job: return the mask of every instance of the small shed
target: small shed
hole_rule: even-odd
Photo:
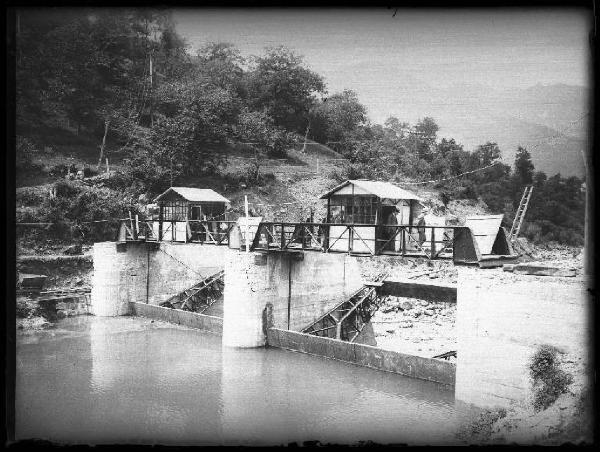
[[[393,228],[375,227],[385,225],[414,225],[423,208],[422,199],[415,194],[387,182],[363,180],[347,180],[321,196],[320,199],[327,199],[327,223],[358,224],[363,225],[354,228],[361,240],[354,240],[353,251],[362,252],[375,252],[376,243],[386,243],[396,232]],[[335,238],[337,233],[344,230],[344,226],[330,226],[330,237]],[[348,247],[348,240],[341,236],[338,241],[337,247]],[[398,246],[392,241],[386,245],[391,249]],[[337,249],[334,245],[331,249]]]
[[[348,180],[335,187],[319,198],[328,200],[327,217],[329,222],[335,223],[374,224],[384,224],[397,207],[400,215],[395,219],[399,224],[412,225],[423,207],[422,199],[415,194],[387,182],[363,180]]]
[[[182,221],[193,220],[216,219],[222,220],[226,209],[230,203],[228,199],[211,189],[204,189],[184,187],[171,187],[155,198],[154,202],[159,205],[159,219],[166,221]]]
[[[215,223],[225,219],[225,212],[230,204],[229,200],[213,190],[187,187],[171,187],[154,199],[154,203],[158,204],[158,221],[156,225],[158,228],[156,232],[162,239],[170,239],[174,241],[186,241],[188,234],[188,225],[192,236],[201,229],[200,221],[204,220]],[[209,227],[217,225],[209,224]],[[168,228],[170,233],[166,234]]]

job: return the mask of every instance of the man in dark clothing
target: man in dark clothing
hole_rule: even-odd
[[[396,207],[387,217],[385,223],[386,227],[385,236],[385,240],[391,240],[387,244],[385,248],[388,250],[395,251],[395,243],[396,241],[394,237],[396,233],[397,217],[398,210]]]
[[[422,246],[426,239],[425,230],[425,214],[421,213],[418,218],[417,224],[417,228],[419,239],[419,245],[421,245]]]

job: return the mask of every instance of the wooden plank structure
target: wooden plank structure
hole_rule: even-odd
[[[517,258],[506,232],[500,225],[503,215],[494,215],[469,217],[465,226],[447,226],[443,217],[425,216],[422,200],[414,194],[389,183],[363,180],[347,180],[320,197],[327,200],[327,215],[323,222],[264,222],[261,217],[249,217],[251,249],[259,251],[299,251],[340,252],[362,256],[391,255],[432,259],[452,258],[455,264],[477,264],[483,267],[498,266]],[[228,200],[212,190],[172,187],[157,198],[158,211],[154,218],[139,220],[137,216],[122,220],[118,238],[118,242],[137,241],[178,241],[220,245],[224,244],[236,249],[245,249],[245,217],[232,222],[225,220],[224,215]],[[418,221],[425,217],[429,224]],[[208,212],[214,217],[205,217]]]
[[[171,241],[186,242],[191,241],[208,242],[220,244],[223,240],[229,228],[228,224],[222,224],[225,220],[225,211],[230,204],[229,200],[213,190],[184,187],[171,187],[153,200],[158,206],[158,215],[152,218],[150,226],[151,235],[145,239],[153,239],[164,241]]]
[[[413,193],[386,182],[363,180],[347,180],[324,194],[319,199],[327,199],[327,212],[326,223],[330,223],[330,236],[339,238],[328,246],[334,251],[352,251],[358,253],[375,254],[381,251],[396,251],[401,248],[417,251],[418,247],[413,246],[416,241],[424,242],[428,237],[423,235],[423,230],[410,227],[407,232],[416,240],[411,241],[406,237],[395,234],[394,226],[399,225],[416,226],[416,221],[423,208],[422,199]],[[340,225],[354,225],[350,230]],[[378,226],[373,229],[372,225]]]
[[[229,243],[230,232],[236,222],[226,220],[226,211],[230,204],[229,200],[213,190],[184,187],[171,187],[154,199],[155,207],[151,209],[150,217],[141,220],[137,217],[121,220],[117,241],[121,242],[134,241],[151,241],[192,242],[225,245]]]
[[[183,310],[193,311],[199,313],[203,313],[218,300],[218,295],[222,294],[224,280],[224,270],[220,270],[214,274],[207,277],[193,286],[177,294],[160,304],[160,306]]]
[[[529,185],[524,188],[523,194],[509,233],[509,239],[512,243],[516,239],[520,231],[523,221],[532,193],[533,189],[533,185]]]
[[[302,333],[323,337],[327,337],[350,342],[354,342],[371,319],[373,315],[379,308],[381,303],[381,299],[377,297],[377,287],[382,283],[386,276],[384,273],[377,276],[376,280],[364,286],[356,292],[348,299],[337,305],[309,325],[302,329]]]
[[[322,223],[261,222],[254,238],[252,249],[270,251],[288,251],[293,250],[331,252],[340,252],[356,255],[395,255],[411,257],[422,257],[433,259],[452,256],[454,230],[465,229],[465,227],[451,226],[418,226],[423,230],[422,235],[426,233],[431,238],[427,241],[421,241],[415,235],[419,232],[410,232],[417,229],[415,226],[395,225],[386,226],[389,236],[384,242],[374,238],[380,226],[364,224]],[[386,243],[401,238],[398,242],[404,244],[400,248],[392,250],[386,248]],[[361,248],[355,245],[361,243]]]

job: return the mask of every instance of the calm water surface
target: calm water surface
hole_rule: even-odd
[[[63,319],[51,330],[17,335],[16,395],[16,439],[40,438],[65,443],[224,444],[280,444],[313,440],[347,444],[368,440],[384,443],[444,444],[453,441],[456,420],[453,388],[312,356],[275,349],[222,349],[220,337],[182,327],[135,317],[102,318],[88,316]]]

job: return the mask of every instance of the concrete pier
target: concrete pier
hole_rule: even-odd
[[[129,243],[101,242],[94,245],[93,256],[94,266],[93,285],[91,295],[92,314],[100,316],[130,315],[129,302],[145,303],[155,305],[188,288],[210,275],[224,268],[228,256],[238,254],[238,251],[221,246],[194,244],[127,242]]]
[[[541,344],[549,344],[572,356],[584,356],[590,345],[589,314],[589,301],[583,283],[556,278],[540,281],[531,276],[523,276],[519,281],[504,280],[497,274],[481,273],[476,280],[459,272],[457,311],[457,347],[456,398],[463,402],[486,408],[507,407],[514,403],[524,403],[532,393],[528,370],[529,360]]]
[[[283,329],[299,330],[314,321],[337,304],[348,298],[363,285],[359,265],[354,257],[341,254],[279,252],[269,253],[245,252],[222,246],[195,244],[151,243],[125,243],[103,242],[94,245],[94,273],[91,297],[91,313],[100,316],[132,315],[132,306],[146,304],[155,306],[220,270],[225,269],[225,284],[223,308],[223,345],[235,347],[262,347],[266,344],[265,310],[269,305],[271,325]]]
[[[266,345],[266,330],[263,324],[263,313],[269,303],[272,307],[272,326],[283,329],[298,330],[314,321],[337,304],[346,299],[362,286],[360,269],[355,259],[347,255],[315,253],[271,253],[267,254],[253,253],[240,253],[229,261],[225,269],[225,284],[223,342],[224,346],[243,347],[257,347]]]

